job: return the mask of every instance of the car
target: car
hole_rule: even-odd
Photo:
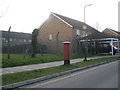
[[[117,46],[110,45],[113,46],[113,55],[115,55],[115,54],[120,52],[120,48],[116,47]],[[112,50],[110,48],[109,55],[112,55]]]

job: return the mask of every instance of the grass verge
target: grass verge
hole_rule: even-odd
[[[7,54],[2,54],[2,68],[12,67],[19,66],[27,65],[36,64],[44,63],[51,62],[59,61],[63,61],[63,55],[59,55],[49,54],[43,55],[43,56],[39,54],[37,54],[35,58],[30,58],[32,57],[28,55],[23,59],[24,54],[12,54],[10,55],[10,59],[7,59]],[[71,59],[80,58],[84,57],[84,55],[71,55]],[[94,55],[88,55],[88,57],[92,56]],[[101,55],[96,55],[99,56]]]
[[[32,57],[28,55],[23,59],[24,54],[12,54],[10,55],[10,59],[7,59],[7,54],[3,54],[2,57],[3,55],[2,62],[2,68],[10,67],[21,66],[26,65],[37,64],[51,62],[63,60],[63,56],[61,55],[43,55],[43,56],[39,54],[37,54],[35,58],[32,58]]]
[[[55,67],[47,68],[43,69],[39,69],[30,71],[20,72],[12,74],[8,74],[2,75],[2,84],[5,85],[6,85],[22,81],[33,79],[40,77],[41,77],[54,74],[57,73],[62,72],[73,69],[82,67],[95,64],[106,61],[109,61],[113,59],[117,59],[119,57],[106,57],[108,58],[104,58],[89,60],[90,61],[81,62],[73,64],[67,65],[63,65]]]

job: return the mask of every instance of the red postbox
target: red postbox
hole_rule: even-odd
[[[70,64],[70,42],[66,41],[67,42],[63,42],[64,46],[64,66],[66,64]]]

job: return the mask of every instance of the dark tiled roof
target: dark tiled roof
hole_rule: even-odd
[[[84,23],[77,20],[72,19],[58,14],[54,13],[56,15],[60,18],[65,21],[71,25],[75,28],[80,28],[78,29],[83,30],[83,27]],[[97,32],[95,33],[99,32],[99,31],[92,27],[86,24],[87,28],[88,28],[87,31],[92,33]]]
[[[10,32],[10,38],[14,38],[25,39],[31,39],[31,34],[27,33],[15,32]],[[8,36],[8,32],[7,31],[0,31],[1,32],[2,32],[2,37],[7,37]]]
[[[114,32],[118,33],[119,35],[120,33],[119,31],[117,31],[110,29],[111,30]]]
[[[107,30],[111,30],[113,32],[120,34],[120,32],[109,28],[104,29]],[[104,33],[104,30],[103,31]]]
[[[115,37],[111,37],[111,36],[104,33],[98,32],[99,33],[94,33],[87,36],[88,39],[96,39],[109,38],[113,38]],[[81,38],[79,39],[85,39],[85,37]]]
[[[110,38],[116,38],[120,39],[120,32],[118,31],[112,30],[114,29],[106,28],[103,32],[102,30],[102,33],[110,36]],[[118,34],[119,35],[114,36],[106,33],[104,32],[105,30],[109,30]]]

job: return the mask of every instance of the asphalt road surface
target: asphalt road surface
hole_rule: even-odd
[[[60,77],[50,80],[46,81],[33,84],[23,87],[26,88],[118,88],[118,61],[113,62],[108,64],[106,64],[96,67],[92,68],[82,71],[77,72],[75,73]]]

